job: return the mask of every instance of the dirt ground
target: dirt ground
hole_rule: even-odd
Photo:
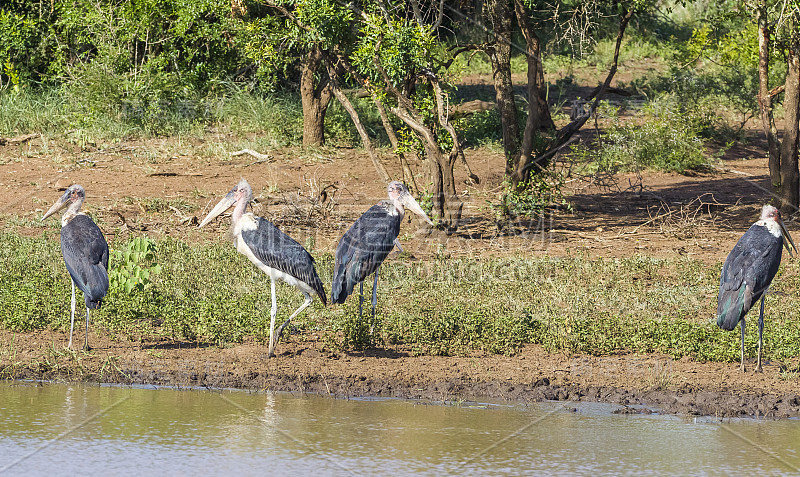
[[[0,329],[0,370],[5,378],[72,379],[109,382],[280,390],[329,394],[341,397],[372,395],[448,400],[488,397],[521,400],[603,401],[620,404],[620,412],[641,412],[627,405],[644,404],[664,412],[690,415],[800,417],[800,390],[797,379],[784,379],[777,366],[768,363],[763,374],[740,373],[736,363],[701,363],[655,355],[625,355],[598,357],[549,353],[530,345],[513,357],[477,354],[469,357],[416,356],[402,348],[346,353],[328,351],[314,335],[294,336],[279,345],[277,359],[267,360],[264,346],[251,341],[222,348],[175,342],[115,342],[102,329],[90,331],[91,354],[65,352],[66,333],[46,331],[19,334]],[[311,237],[317,252],[333,251],[341,234],[368,206],[385,197],[385,189],[366,155],[351,149],[271,150],[269,161],[228,153],[247,146],[224,134],[199,139],[175,138],[102,145],[39,137],[0,147],[0,187],[5,197],[0,224],[34,236],[43,232],[39,218],[70,183],[81,183],[87,190],[85,209],[97,217],[110,242],[132,234],[171,235],[191,242],[222,241],[229,222],[224,218],[198,230],[195,224],[243,176],[252,184],[256,198],[255,212],[270,219],[303,244]],[[618,257],[640,254],[659,257],[688,256],[712,265],[722,261],[744,230],[757,219],[761,205],[769,199],[767,169],[763,146],[755,135],[749,145],[728,150],[716,171],[689,176],[659,173],[626,174],[606,179],[600,184],[570,177],[566,190],[574,211],[556,210],[539,223],[515,223],[501,231],[489,204],[499,197],[503,175],[503,155],[485,150],[467,151],[467,160],[482,182],[471,184],[460,164],[456,170],[464,203],[464,222],[456,235],[415,234],[415,222],[402,224],[403,245],[419,260],[444,252],[451,256],[524,255],[529,256],[583,254],[589,257]],[[387,152],[381,157],[390,173],[401,175],[395,159]],[[788,219],[788,230],[796,230],[794,219]]]

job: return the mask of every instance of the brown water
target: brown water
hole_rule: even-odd
[[[0,475],[235,475],[532,475],[573,475],[624,474],[651,475],[796,474],[800,465],[800,420],[781,421],[690,419],[656,415],[614,415],[615,405],[548,403],[525,405],[463,403],[446,405],[396,400],[337,400],[318,396],[240,392],[18,383],[0,383]]]

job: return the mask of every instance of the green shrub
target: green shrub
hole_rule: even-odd
[[[61,256],[58,239],[31,238],[5,233],[0,235],[0,263],[3,263],[4,270],[0,275],[0,319],[3,327],[16,331],[26,331],[43,328],[68,326],[70,310],[70,279]]]
[[[145,92],[161,91],[178,95],[184,88],[197,89],[213,85],[213,80],[223,79],[246,62],[240,53],[239,38],[243,37],[244,25],[231,17],[230,3],[225,0],[186,1],[182,0],[138,0],[130,2],[75,0],[70,2],[56,2],[42,9],[41,3],[14,1],[0,12],[0,60],[14,63],[24,82],[59,82],[67,78],[79,80],[88,64],[91,71],[104,74],[109,83],[124,83],[130,96],[144,98]],[[104,88],[104,81],[94,81],[86,87]]]
[[[514,189],[508,181],[503,184],[504,190],[499,203],[493,205],[498,214],[498,218],[506,218],[523,217],[538,218],[548,207],[559,206],[571,210],[571,206],[562,193],[565,179],[564,175],[549,168],[531,176],[527,183],[521,185],[519,189]]]
[[[498,110],[494,108],[486,111],[476,112],[454,120],[453,125],[457,130],[460,137],[464,138],[464,147],[477,147],[489,145],[500,144],[502,140],[502,130]]]
[[[743,139],[742,131],[747,121],[758,114],[758,39],[756,23],[731,25],[703,24],[693,30],[691,38],[679,44],[675,56],[676,65],[633,80],[630,86],[654,98],[668,93],[683,111],[703,111],[711,120],[699,131],[702,137],[716,140],[720,143]],[[786,62],[776,56],[769,69],[769,84],[780,84],[785,80]],[[727,15],[721,18],[721,23],[736,19]],[[772,55],[780,55],[777,50],[773,50]]]
[[[668,172],[684,173],[690,170],[701,170],[709,167],[712,162],[705,149],[701,133],[713,119],[705,110],[686,111],[680,108],[672,95],[665,95],[643,107],[640,117],[635,118],[623,125],[616,121],[606,130],[601,133],[599,143],[591,150],[582,144],[572,149],[573,158],[583,162],[587,173],[627,171],[646,169]]]
[[[162,270],[156,259],[156,246],[153,240],[143,237],[135,237],[131,241],[117,249],[112,249],[109,259],[109,283],[112,290],[118,289],[120,293],[130,293],[134,291],[142,292],[151,282],[151,274],[157,274]]]

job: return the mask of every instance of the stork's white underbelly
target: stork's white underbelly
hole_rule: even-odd
[[[235,243],[237,251],[246,257],[261,270],[275,280],[281,280],[299,289],[307,295],[312,296],[316,293],[311,286],[289,274],[274,268],[270,267],[257,258],[245,241],[241,239],[241,235],[235,238]]]

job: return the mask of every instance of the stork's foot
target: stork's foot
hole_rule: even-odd
[[[288,322],[286,322],[277,328],[276,333],[276,342],[279,341],[282,335],[282,333]]]
[[[740,367],[740,371],[743,373],[747,372],[746,371],[746,368],[743,362]]]
[[[756,373],[763,373],[763,369],[759,364],[755,370]]]

